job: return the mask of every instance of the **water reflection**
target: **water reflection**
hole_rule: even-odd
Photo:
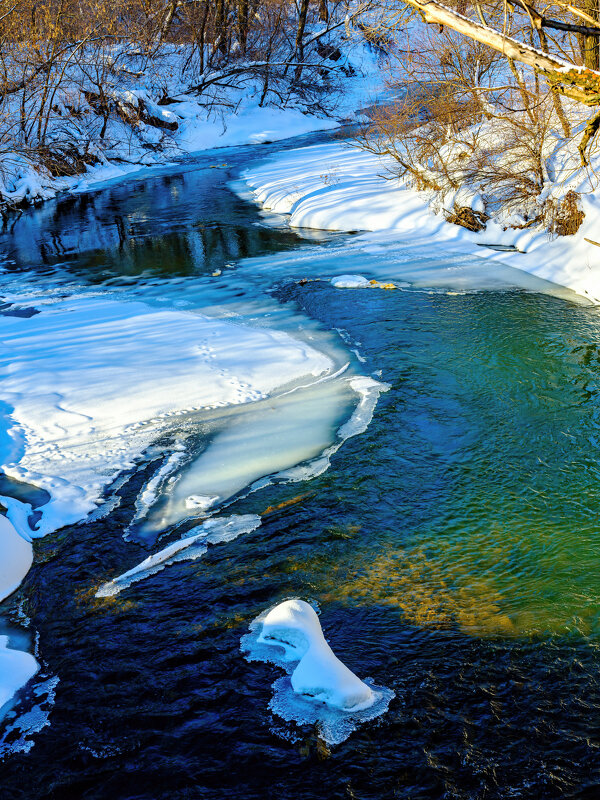
[[[8,267],[14,270],[67,267],[72,274],[96,283],[113,275],[134,276],[149,274],[160,276],[183,276],[210,273],[243,258],[277,252],[298,247],[302,242],[302,236],[280,224],[279,228],[261,223],[255,208],[239,198],[227,188],[227,182],[236,176],[239,164],[248,158],[247,148],[229,152],[227,161],[214,170],[215,155],[202,157],[185,168],[177,167],[139,176],[96,192],[65,196],[6,220],[3,227],[2,244]]]

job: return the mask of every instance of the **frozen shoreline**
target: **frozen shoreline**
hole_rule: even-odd
[[[600,197],[594,194],[583,196],[585,219],[576,235],[550,239],[547,233],[538,229],[505,231],[491,219],[483,231],[475,233],[448,222],[432,211],[426,194],[406,187],[397,179],[389,180],[382,175],[393,165],[390,161],[342,143],[327,143],[281,153],[245,170],[242,177],[259,204],[272,212],[287,215],[291,227],[363,233],[362,242],[375,246],[401,241],[428,246],[443,245],[446,251],[477,257],[494,265],[504,265],[529,274],[543,281],[569,289],[594,304],[600,304],[600,247],[586,240],[599,241]],[[494,249],[488,245],[503,246],[511,249],[502,251]]]

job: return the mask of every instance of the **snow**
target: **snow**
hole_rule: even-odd
[[[33,552],[31,542],[22,537],[8,519],[0,514],[0,602],[16,590],[30,569],[33,559]]]
[[[34,657],[28,653],[9,648],[8,636],[0,636],[0,710],[8,703],[18,690],[22,688],[36,673],[39,667]]]
[[[422,249],[436,247],[438,256],[452,252],[477,257],[483,265],[488,260],[498,276],[507,275],[506,267],[532,275],[539,281],[527,283],[524,278],[512,277],[512,284],[556,293],[556,286],[565,287],[595,303],[600,303],[600,247],[591,243],[600,240],[600,195],[591,191],[581,196],[585,220],[576,235],[553,238],[543,229],[506,230],[497,222],[489,221],[485,229],[477,234],[447,221],[435,212],[431,196],[412,189],[401,180],[392,178],[393,161],[342,143],[327,143],[281,153],[260,164],[253,165],[243,173],[243,178],[259,204],[272,212],[288,215],[291,227],[327,230],[373,232],[358,237],[363,249],[390,248],[395,242],[411,244]],[[571,181],[560,185],[562,193],[574,188],[583,189],[587,178],[573,177],[570,169]],[[481,197],[472,192],[468,203],[477,210],[481,208]],[[389,264],[385,277],[407,276]],[[493,245],[515,248],[515,252],[492,249]]]
[[[290,673],[290,677],[281,679],[274,684],[276,692],[271,705],[272,710],[287,720],[293,720],[299,723],[317,722],[322,737],[332,745],[343,741],[359,723],[383,714],[394,694],[390,690],[377,687],[358,678],[334,653],[324,636],[317,613],[310,604],[300,599],[288,599],[260,616],[251,625],[251,632],[242,638],[241,647],[249,661],[257,660],[278,665]],[[293,694],[286,691],[289,683]]]
[[[231,541],[241,535],[251,532],[260,526],[262,520],[258,515],[235,515],[224,518],[212,518],[189,531],[185,537],[168,545],[128,571],[104,584],[96,591],[96,597],[109,597],[117,594],[134,583],[156,574],[168,566],[184,560],[194,560],[201,557],[206,553],[208,545]]]
[[[336,288],[367,288],[370,284],[366,278],[360,275],[341,275],[331,279],[331,284]]]
[[[276,389],[304,377],[324,375],[333,365],[327,356],[280,331],[251,327],[183,311],[154,308],[143,303],[84,296],[42,304],[40,314],[30,318],[0,316],[0,340],[2,344],[0,401],[11,409],[13,454],[3,470],[13,477],[46,489],[53,499],[42,508],[42,519],[33,535],[39,536],[84,518],[96,506],[106,485],[122,470],[129,468],[172,418],[195,411],[254,402],[270,395]]]
[[[338,78],[344,90],[340,95],[324,96],[320,105],[328,109],[315,111],[315,104],[288,93],[285,109],[269,102],[284,102],[271,93],[264,103],[264,81],[246,76],[239,85],[213,86],[198,93],[183,75],[191,53],[176,46],[165,45],[153,66],[141,58],[139,68],[121,76],[129,86],[107,90],[110,98],[126,110],[139,108],[142,100],[146,114],[173,128],[168,130],[140,120],[130,125],[114,114],[109,121],[104,139],[98,138],[102,121],[80,90],[87,80],[75,70],[75,74],[65,73],[54,97],[54,113],[49,117],[46,137],[48,146],[77,145],[98,161],[83,173],[65,177],[53,177],[18,148],[16,139],[12,149],[0,158],[0,199],[13,204],[38,202],[55,197],[60,192],[86,192],[139,171],[169,163],[202,151],[249,144],[257,145],[335,128],[347,121],[356,119],[355,110],[373,101],[381,89],[380,60],[359,35],[354,43],[344,42],[342,47],[352,64],[353,76],[349,77],[340,72]],[[20,109],[15,99],[8,113],[19,117]],[[173,101],[166,106],[157,102],[166,95]],[[116,60],[124,55],[136,61],[136,53],[116,54]],[[83,129],[89,137],[84,147]],[[204,74],[202,78],[206,82],[211,76]]]

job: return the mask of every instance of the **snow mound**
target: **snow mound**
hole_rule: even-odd
[[[35,675],[39,667],[34,657],[29,653],[8,648],[8,636],[0,636],[0,710],[14,695],[20,689]]]
[[[364,277],[360,275],[341,275],[331,279],[331,285],[337,288],[366,288],[370,286],[370,282]]]
[[[283,602],[258,617],[251,625],[251,632],[242,638],[241,648],[249,661],[263,661],[281,666],[290,674],[273,683],[275,693],[270,705],[271,710],[285,720],[302,724],[317,723],[320,735],[330,744],[340,743],[362,722],[375,718],[385,712],[394,694],[391,690],[375,686],[370,680],[362,681],[335,655],[324,637],[318,616],[311,605],[299,599],[291,599]]]
[[[571,175],[558,164],[556,186],[561,195],[570,189],[582,194],[581,201],[585,219],[575,235],[551,238],[543,226],[511,228],[499,221],[489,220],[484,230],[474,232],[449,222],[430,194],[417,191],[403,180],[389,180],[395,171],[394,160],[351,147],[346,143],[329,142],[278,153],[244,171],[241,176],[257,203],[276,214],[289,214],[289,225],[294,228],[363,232],[356,242],[364,262],[364,254],[375,255],[376,251],[410,242],[435,254],[437,263],[451,252],[476,257],[481,267],[469,277],[470,288],[481,286],[484,274],[489,284],[492,270],[483,268],[486,260],[493,261],[495,278],[507,279],[511,285],[568,297],[557,288],[566,287],[595,303],[600,303],[600,281],[598,237],[600,201],[598,192],[590,192],[589,176],[578,171]],[[389,249],[384,278],[404,277],[413,282],[422,278],[425,261],[415,270],[406,271],[405,257],[401,257],[391,266],[392,253]],[[472,193],[468,198],[463,192],[459,201],[477,209],[481,208],[481,198]],[[443,285],[457,287],[458,272],[454,267],[450,273],[447,269]],[[369,262],[369,272],[376,273],[376,265]]]
[[[224,518],[212,518],[191,530],[185,538],[172,543],[123,574],[102,585],[96,593],[96,597],[106,597],[113,596],[134,583],[156,574],[171,564],[185,560],[194,560],[203,556],[207,551],[207,545],[232,540],[245,533],[249,533],[260,526],[262,520],[256,515],[234,515]]]
[[[33,559],[32,545],[21,536],[10,521],[0,514],[0,602],[16,590],[30,569]]]

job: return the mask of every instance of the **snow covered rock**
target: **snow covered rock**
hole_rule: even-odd
[[[258,643],[283,647],[287,661],[299,661],[291,677],[291,682],[295,692],[321,701],[331,706],[345,710],[359,710],[371,706],[375,699],[373,691],[336,657],[324,637],[318,616],[313,608],[304,601],[295,599],[283,602],[270,611],[262,622],[262,630]]]
[[[332,278],[331,285],[337,288],[366,288],[370,286],[370,282],[364,277],[360,275],[343,275]]]
[[[316,724],[321,737],[330,744],[336,744],[346,739],[357,726],[384,713],[394,695],[393,691],[373,684],[370,679],[361,680],[334,654],[324,636],[317,613],[309,603],[299,599],[291,599],[283,602],[258,617],[251,625],[251,632],[242,638],[241,648],[249,661],[265,661],[283,667],[290,675],[276,681],[273,685],[275,693],[270,705],[271,710],[284,720],[304,724]]]

